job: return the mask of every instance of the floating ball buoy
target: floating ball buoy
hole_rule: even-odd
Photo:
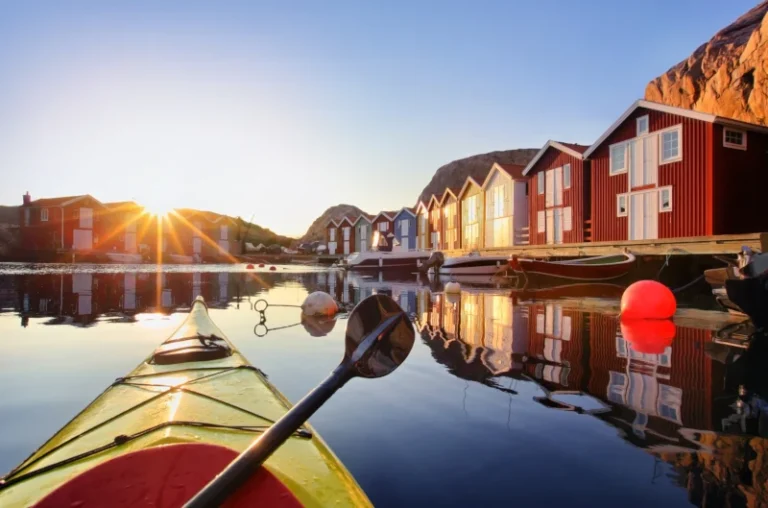
[[[254,265],[252,264],[248,264],[246,267],[246,269],[254,269]]]
[[[622,320],[620,326],[622,335],[630,344],[633,350],[641,353],[652,354],[662,354],[667,347],[671,345],[676,334],[676,326],[671,320],[665,319],[661,320],[657,319],[635,319],[633,320]]]
[[[670,289],[657,281],[649,280],[643,280],[631,284],[624,292],[621,299],[621,319],[670,319],[676,312],[676,298]]]
[[[461,290],[460,285],[458,282],[451,281],[451,282],[446,283],[444,287],[444,293],[449,294],[460,294]]]
[[[447,302],[453,305],[460,303],[461,296],[460,293],[445,293],[445,298]]]
[[[270,266],[269,269],[271,271],[275,271],[276,269],[276,267],[274,266]]]
[[[338,311],[338,306],[336,302],[330,294],[321,291],[317,291],[308,295],[301,306],[302,313],[308,316],[334,316]]]
[[[336,317],[318,316],[309,316],[305,314],[302,314],[301,319],[301,324],[310,335],[314,337],[322,337],[328,335],[333,329],[336,323]]]

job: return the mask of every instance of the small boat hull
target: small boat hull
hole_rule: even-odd
[[[624,253],[620,255],[602,256],[565,261],[544,261],[521,258],[513,258],[509,264],[514,271],[520,273],[526,277],[537,276],[561,280],[591,282],[605,281],[618,279],[628,274],[636,262],[635,256],[630,253]]]
[[[492,257],[480,256],[460,256],[462,257],[448,258],[439,269],[440,275],[493,275],[497,273],[501,267],[506,266],[509,261],[507,257],[496,256]]]

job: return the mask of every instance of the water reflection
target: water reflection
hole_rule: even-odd
[[[766,482],[768,478],[768,403],[768,375],[765,368],[766,346],[747,351],[712,343],[712,330],[679,326],[667,336],[661,332],[643,335],[620,325],[615,316],[576,310],[559,301],[523,302],[494,287],[466,287],[458,295],[443,294],[440,283],[414,275],[389,278],[330,271],[289,274],[205,273],[65,273],[0,277],[0,311],[17,313],[25,326],[31,317],[47,317],[46,323],[88,326],[100,317],[114,321],[132,321],[138,313],[184,311],[199,294],[213,307],[249,308],[272,287],[287,286],[328,292],[349,309],[370,294],[390,294],[412,318],[422,341],[425,358],[468,385],[479,384],[482,390],[536,407],[546,415],[575,413],[578,419],[612,427],[621,440],[649,453],[680,488],[687,490],[689,500],[698,505],[760,505],[768,502]],[[299,320],[298,314],[286,322],[267,320],[271,329],[291,326],[316,338],[341,332],[335,320]],[[563,439],[578,438],[575,428],[565,425],[556,429]],[[651,481],[663,473],[655,465]],[[515,418],[511,404],[504,418]],[[255,315],[249,326],[259,322]]]

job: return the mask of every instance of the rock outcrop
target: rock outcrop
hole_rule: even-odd
[[[442,195],[446,188],[460,189],[464,184],[467,177],[471,176],[477,180],[480,178],[484,179],[493,163],[508,164],[518,164],[527,165],[539,150],[534,148],[525,148],[512,150],[498,151],[476,155],[454,161],[440,167],[418,197],[417,201],[428,201],[432,194]]]
[[[690,57],[671,68],[666,73],[650,82],[646,87],[645,99],[758,124],[768,124],[768,15],[768,1],[764,1],[720,31],[709,41],[698,48]]]
[[[355,206],[347,204],[340,204],[329,208],[312,223],[306,233],[299,241],[304,242],[321,241],[325,239],[326,225],[331,218],[335,219],[339,219],[345,216],[359,216],[359,214],[364,213],[361,209]]]

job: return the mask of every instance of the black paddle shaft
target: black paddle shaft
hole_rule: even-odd
[[[351,365],[345,362],[340,365],[319,385],[294,406],[277,422],[273,425],[256,440],[236,459],[227,466],[219,475],[185,504],[183,508],[206,508],[219,506],[255,472],[279,447],[285,441],[305,422],[340,388],[351,378]]]

